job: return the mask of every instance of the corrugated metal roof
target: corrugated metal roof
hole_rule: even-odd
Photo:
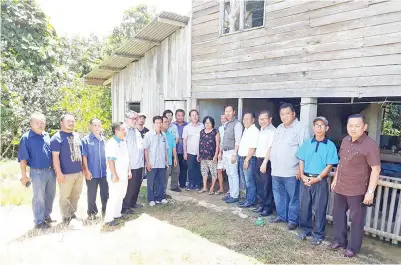
[[[85,83],[91,85],[96,85],[103,84],[103,82],[112,77],[115,73],[120,71],[132,62],[138,60],[149,50],[155,46],[159,45],[161,41],[162,41],[175,32],[177,29],[186,25],[189,19],[189,17],[184,16],[170,12],[161,12],[156,18],[137,33],[133,39],[126,42],[116,50],[115,50],[111,56],[106,59],[98,66],[85,76]]]

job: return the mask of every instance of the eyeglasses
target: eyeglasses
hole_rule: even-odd
[[[323,124],[315,124],[314,127],[317,128],[324,128],[327,126]]]

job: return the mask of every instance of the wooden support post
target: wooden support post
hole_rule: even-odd
[[[300,121],[306,126],[308,131],[308,135],[312,136],[313,133],[312,128],[312,124],[313,120],[317,117],[317,98],[301,98],[300,117]]]
[[[237,114],[239,122],[240,121],[242,120],[243,112],[243,98],[238,98],[238,109]]]

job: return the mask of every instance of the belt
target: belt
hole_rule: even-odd
[[[230,151],[236,149],[234,148],[223,148],[223,151]]]
[[[37,170],[35,171],[46,170],[53,170],[53,167],[49,167],[45,168],[30,168],[30,170],[35,170],[33,171]]]
[[[318,174],[313,174],[305,173],[304,171],[304,175],[310,177],[314,177],[316,178],[320,175]]]

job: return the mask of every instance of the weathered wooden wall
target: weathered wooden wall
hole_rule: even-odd
[[[219,0],[193,0],[192,41],[192,96],[196,98],[209,98],[308,97],[350,97],[401,96],[401,0],[361,0],[313,1],[275,0],[265,1],[265,27],[219,36]]]
[[[172,101],[176,101],[179,106],[184,104],[179,101],[186,101],[190,96],[190,39],[191,37],[190,26],[178,29],[178,30],[146,53],[140,60],[130,64],[123,70],[113,76],[112,83],[112,113],[113,121],[123,121],[127,102],[141,102],[141,111],[147,115],[146,127],[151,127],[152,123],[151,118],[156,115],[161,115],[166,106],[170,106]]]

